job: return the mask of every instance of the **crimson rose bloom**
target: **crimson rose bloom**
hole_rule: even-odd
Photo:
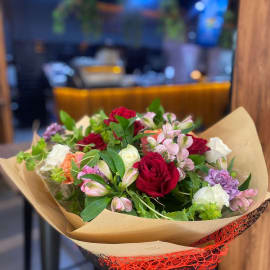
[[[167,163],[164,159],[159,153],[150,152],[145,156],[138,162],[134,164],[134,168],[138,168],[139,172],[139,175],[136,181],[136,187],[141,191],[153,197],[162,197],[167,194],[176,187],[179,179],[179,173],[174,163],[173,162]]]
[[[207,140],[203,139],[204,138],[199,138],[189,134],[186,135],[193,137],[193,144],[187,149],[189,152],[189,154],[198,154],[203,155],[205,152],[210,150],[210,148],[205,144],[207,144]]]
[[[104,123],[109,126],[110,122],[113,122],[118,123],[118,120],[114,117],[117,115],[122,117],[128,119],[135,117],[136,117],[136,112],[132,110],[130,110],[124,107],[120,107],[115,109],[110,113],[109,118],[110,119],[106,119],[105,118]],[[134,124],[134,136],[136,136],[140,130],[144,128],[140,121],[135,121]]]
[[[93,149],[105,150],[107,146],[100,134],[92,133],[91,133],[85,137],[81,140],[76,143],[80,144],[79,149],[81,152],[83,149],[85,147],[80,145],[86,145],[85,146],[90,144],[94,144]]]

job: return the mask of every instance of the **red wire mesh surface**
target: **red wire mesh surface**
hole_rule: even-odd
[[[95,263],[99,265],[100,269],[129,270],[159,270],[170,269],[193,270],[205,270],[214,269],[220,261],[222,256],[226,255],[228,250],[228,243],[241,234],[257,221],[257,220],[267,207],[269,201],[265,201],[261,206],[247,215],[242,217],[208,236],[193,244],[194,247],[202,245],[207,245],[204,247],[195,249],[156,256],[138,257],[125,257],[103,256],[104,255],[96,256],[84,250],[81,250],[85,256]]]

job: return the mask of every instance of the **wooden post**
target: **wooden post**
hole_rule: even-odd
[[[270,30],[269,26],[270,22],[270,1],[260,0],[242,0],[240,3],[238,29],[238,38],[235,63],[234,72],[232,101],[232,110],[240,106],[244,106],[251,115],[255,122],[263,148],[269,172],[270,172],[270,144],[269,140],[270,134],[270,39]],[[251,270],[255,269],[262,270],[267,270],[270,266],[270,231],[269,227],[270,221],[270,207],[255,225],[242,235],[230,244],[229,252],[220,265],[218,270],[229,270],[233,269],[246,270]]]
[[[3,17],[3,12],[2,5],[0,2],[0,143],[11,143],[13,140],[13,133],[12,118],[10,106],[10,96],[8,82],[7,83],[6,63],[5,44],[4,40]]]

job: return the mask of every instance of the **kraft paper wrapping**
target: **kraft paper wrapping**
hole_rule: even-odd
[[[208,221],[191,221],[187,222],[141,218],[105,210],[96,218],[92,222],[84,223],[79,216],[68,212],[58,205],[54,199],[50,194],[42,179],[34,172],[27,171],[24,165],[16,163],[16,156],[9,159],[0,159],[0,163],[4,171],[43,218],[62,234],[69,238],[78,245],[87,250],[95,254],[101,254],[115,256],[144,256],[164,254],[174,252],[190,249],[190,244],[236,220],[241,215],[232,217]],[[253,205],[246,214],[257,208],[270,195],[267,194],[268,184],[268,177],[267,170],[261,146],[254,123],[243,107],[238,109],[200,135],[205,138],[215,137],[219,137],[233,150],[229,159],[236,156],[234,168],[242,175],[243,179],[247,177],[251,171],[252,174],[251,188],[258,189],[258,194]],[[88,123],[88,118],[83,118],[77,125],[84,125]]]

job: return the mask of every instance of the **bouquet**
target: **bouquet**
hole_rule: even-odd
[[[24,161],[28,170],[36,170],[46,182],[52,195],[64,209],[81,217],[84,222],[88,222],[94,219],[105,209],[115,212],[147,218],[183,221],[208,220],[231,216],[239,212],[245,212],[253,203],[253,199],[257,194],[257,190],[248,188],[251,181],[251,173],[241,185],[242,176],[233,169],[234,157],[228,162],[227,157],[232,151],[220,138],[214,137],[207,140],[195,135],[192,131],[197,127],[190,116],[180,122],[173,113],[165,112],[159,101],[155,100],[147,109],[147,113],[139,114],[124,107],[115,108],[108,116],[102,111],[90,117],[88,125],[84,131],[82,126],[77,127],[74,120],[64,111],[59,112],[63,126],[55,123],[48,127],[40,140],[32,147],[32,152],[21,152],[16,156],[19,163]]]
[[[180,256],[181,252],[195,252],[201,239],[216,240],[208,236],[223,229],[252,213],[267,199],[268,176],[264,158],[254,123],[244,109],[240,108],[203,133],[196,134],[198,123],[193,121],[191,116],[179,121],[173,113],[165,112],[159,101],[155,100],[143,115],[123,107],[114,109],[108,116],[102,111],[90,117],[85,117],[77,123],[65,112],[60,112],[61,125],[55,123],[49,126],[41,138],[34,134],[32,148],[25,152],[20,152],[17,156],[6,160],[0,158],[0,163],[4,171],[45,219],[61,233],[68,237],[82,248],[98,256],[102,255],[121,257],[126,256],[136,258],[168,254]],[[152,257],[148,261],[156,260]]]

